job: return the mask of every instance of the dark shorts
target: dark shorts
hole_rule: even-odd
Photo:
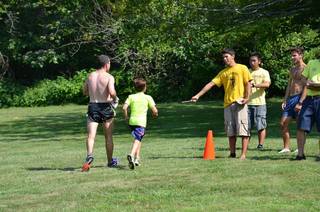
[[[265,129],[266,129],[267,125],[266,117],[267,111],[266,105],[248,105],[249,124],[249,126],[250,132],[255,124],[257,130],[259,131]]]
[[[313,124],[316,123],[317,129],[319,133],[320,131],[320,96],[312,97],[308,96],[304,101],[302,107],[301,111],[300,111],[297,125],[298,129],[304,130],[305,132],[309,133],[312,129]]]
[[[131,126],[130,124],[130,127],[132,131],[131,133],[135,140],[137,140],[141,142],[145,134],[145,128],[140,126]]]
[[[87,116],[89,120],[94,122],[101,123],[102,123],[114,117],[115,115],[115,113],[110,103],[89,103],[88,108]]]
[[[283,117],[292,117],[294,120],[298,115],[298,113],[294,110],[297,103],[299,102],[300,98],[301,95],[299,94],[291,96],[287,99],[286,105],[283,111],[282,116]]]

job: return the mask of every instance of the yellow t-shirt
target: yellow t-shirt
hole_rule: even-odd
[[[248,105],[264,105],[266,104],[265,95],[265,88],[259,88],[253,87]],[[251,76],[252,74],[254,84],[260,84],[264,82],[271,82],[269,72],[266,70],[262,68],[257,69],[259,70],[250,70]]]
[[[140,92],[131,95],[126,99],[125,104],[129,105],[130,109],[130,114],[129,125],[136,126],[146,127],[147,121],[147,114],[148,108],[155,106],[155,103],[153,99],[150,95],[147,95],[142,92]]]
[[[240,64],[236,64],[236,65],[232,67],[228,67],[219,72],[217,76],[216,77],[212,79],[212,82],[219,87],[223,85],[225,91],[224,100],[224,108],[228,107],[229,105],[233,103],[240,98],[246,97],[245,96],[245,89],[246,83],[247,83],[252,80],[252,77],[248,69],[245,65]]]
[[[316,83],[320,83],[320,60],[310,60],[302,73],[302,75],[306,77],[307,79],[311,80]],[[307,95],[310,96],[315,96],[320,95],[320,91],[313,90],[309,89],[307,89]]]

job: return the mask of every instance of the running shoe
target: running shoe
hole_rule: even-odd
[[[133,170],[135,167],[135,165],[134,160],[132,155],[127,155],[128,162],[129,168]]]
[[[86,158],[85,162],[82,167],[82,172],[86,172],[90,170],[91,164],[93,162],[94,158],[92,155],[88,155]]]
[[[108,166],[106,167],[112,168],[116,168],[118,165],[118,159],[116,158],[112,158],[112,161],[106,165]]]
[[[135,166],[140,166],[141,164],[140,159],[136,158],[135,158],[134,162]]]
[[[285,148],[283,149],[277,153],[281,154],[286,153],[290,153],[291,152],[290,149]]]

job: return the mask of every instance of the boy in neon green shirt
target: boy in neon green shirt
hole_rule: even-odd
[[[129,164],[129,169],[134,169],[135,166],[139,166],[140,164],[139,159],[140,161],[140,157],[141,143],[142,139],[145,134],[145,130],[147,123],[147,112],[150,107],[153,117],[158,117],[158,111],[156,107],[155,103],[153,99],[150,95],[146,95],[144,92],[146,91],[146,80],[139,78],[134,80],[134,85],[137,92],[136,94],[129,95],[129,97],[127,98],[123,107],[124,115],[126,120],[129,120],[129,125],[132,130],[131,134],[134,138],[134,140],[131,152],[127,157]],[[130,118],[128,115],[128,108],[130,108]]]

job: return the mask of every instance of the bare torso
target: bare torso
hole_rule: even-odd
[[[113,76],[106,72],[101,70],[97,70],[97,71],[91,73],[88,78],[87,82],[90,100],[91,103],[96,103],[111,102],[112,100],[110,93],[113,92],[114,88],[114,81]]]
[[[300,66],[297,66],[293,67],[290,71],[291,79],[291,83],[289,89],[289,96],[298,95],[296,94],[301,94],[303,90],[303,78],[302,74],[303,70],[304,69],[306,65],[304,64]]]

